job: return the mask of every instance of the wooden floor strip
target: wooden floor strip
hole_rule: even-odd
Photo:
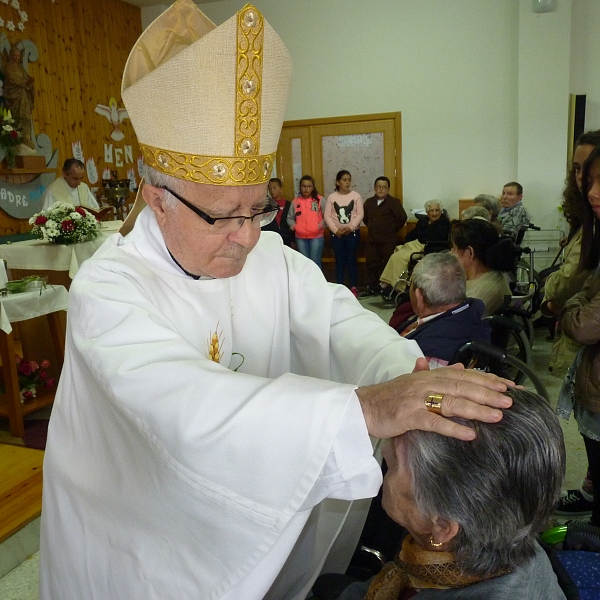
[[[42,468],[44,452],[40,450],[36,450],[12,445],[0,444],[0,498],[0,543],[41,514],[42,487]]]

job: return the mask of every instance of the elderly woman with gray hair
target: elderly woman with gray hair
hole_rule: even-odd
[[[474,198],[474,205],[483,207],[489,212],[490,216],[489,220],[496,229],[500,235],[503,235],[503,229],[502,225],[498,219],[498,215],[501,209],[501,207],[499,199],[492,195],[486,194],[480,194]]]
[[[444,211],[442,204],[439,200],[429,200],[425,204],[426,217],[419,217],[416,227],[406,235],[404,244],[397,247],[388,261],[380,278],[381,293],[384,299],[390,299],[394,289],[401,292],[405,286],[405,282],[399,282],[400,277],[408,268],[411,255],[423,251],[427,242],[443,242],[448,240],[451,226],[450,222]]]
[[[511,388],[507,393],[513,400],[513,406],[503,411],[503,419],[496,423],[467,422],[477,431],[477,440],[465,442],[424,431],[411,431],[390,440],[383,452],[388,465],[383,486],[383,506],[389,516],[409,531],[398,556],[370,581],[351,584],[338,600],[403,600],[417,593],[420,600],[489,599],[533,599],[556,600],[565,598],[558,584],[547,555],[536,541],[537,534],[544,529],[558,499],[565,470],[565,451],[562,431],[557,418],[546,401],[533,393]]]

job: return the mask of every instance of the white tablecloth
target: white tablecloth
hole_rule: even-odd
[[[40,289],[36,290],[17,294],[9,294],[8,296],[0,298],[0,329],[8,334],[12,331],[11,323],[22,321],[58,311],[63,310],[67,310],[68,302],[68,291],[64,286],[56,285],[49,285],[40,293]]]
[[[30,240],[8,244],[0,245],[0,259],[6,260],[9,269],[68,271],[70,279],[74,277],[83,261],[92,256],[108,237],[116,233],[122,224],[122,221],[110,221],[102,223],[101,235],[96,239],[86,242],[68,245],[55,244],[40,240]]]

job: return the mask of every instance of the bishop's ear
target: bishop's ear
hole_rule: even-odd
[[[147,184],[143,186],[142,192],[143,198],[153,211],[159,224],[161,224],[164,220],[166,211],[165,204],[165,190],[152,185]]]

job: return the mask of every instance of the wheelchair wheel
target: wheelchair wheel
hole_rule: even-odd
[[[513,356],[528,365],[532,364],[531,347],[522,326],[513,319],[507,316],[501,315],[494,315],[486,319],[492,328],[492,335],[491,340],[494,345],[499,348],[506,354]],[[515,380],[512,376],[510,379]]]
[[[549,395],[545,386],[541,380],[532,368],[514,356],[507,354],[502,365],[502,370],[506,373],[505,377],[524,387],[525,389],[536,393],[549,401]]]
[[[486,341],[477,340],[464,344],[459,350],[450,364],[461,363],[466,367],[478,369],[484,372],[490,372],[519,383],[526,389],[534,392],[548,400],[548,393],[543,383],[531,367],[516,357],[509,355],[503,350]]]
[[[410,299],[409,293],[407,291],[397,292],[395,299],[395,303],[397,307],[404,303],[409,301]]]
[[[524,331],[516,331],[510,330],[508,334],[508,341],[505,350],[507,359],[513,359],[519,363],[515,364],[507,360],[505,366],[508,376],[506,377],[518,384],[523,384],[527,378],[524,372],[518,365],[522,363],[527,366],[532,364],[531,348]]]
[[[533,324],[531,319],[525,316],[519,315],[511,315],[511,319],[512,318],[523,328],[523,332],[529,344],[529,347],[532,348],[534,344],[535,338],[535,334]],[[529,365],[529,361],[524,361],[527,362]]]
[[[532,282],[536,285],[536,289],[540,289],[541,285],[541,279],[537,271],[533,270],[533,278],[530,277],[530,264],[526,261],[520,260],[517,265],[515,274],[515,278],[517,287],[526,291],[528,290],[529,283]]]

